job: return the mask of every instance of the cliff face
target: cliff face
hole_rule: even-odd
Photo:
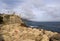
[[[47,31],[42,29],[31,28],[26,26],[19,16],[15,15],[4,15],[3,18],[3,22],[1,26],[0,27],[0,41],[60,41],[60,34],[56,32]],[[0,20],[2,20],[1,18]],[[58,34],[58,38],[57,36]]]

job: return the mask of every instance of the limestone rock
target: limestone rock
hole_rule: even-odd
[[[40,30],[35,28],[31,28],[25,25],[24,23],[19,16],[15,15],[5,15],[7,14],[1,16],[3,17],[3,22],[4,22],[2,26],[0,28],[1,28],[0,31],[0,41],[51,41],[49,40],[53,41],[57,40],[56,39],[60,41],[60,37],[58,35],[58,37],[54,34],[58,34],[58,33],[50,31],[48,31],[41,29]],[[54,39],[54,37],[55,37],[55,38]]]
[[[60,34],[57,34],[53,35],[50,39],[50,41],[60,41]]]

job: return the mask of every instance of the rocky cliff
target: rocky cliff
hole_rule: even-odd
[[[1,22],[0,27],[0,41],[60,41],[60,34],[56,32],[46,31],[48,30],[39,29],[33,28],[26,26],[19,16],[13,14],[11,15],[4,14],[0,16],[0,24]]]

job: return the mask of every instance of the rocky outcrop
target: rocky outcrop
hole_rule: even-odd
[[[60,41],[60,34],[57,34],[53,35],[50,39],[50,41]]]
[[[59,34],[60,35],[60,34],[56,32],[53,32],[41,29],[31,28],[27,26],[22,22],[21,18],[15,15],[9,15],[7,19],[6,15],[5,14],[4,21],[5,19],[4,23],[6,23],[2,25],[0,31],[0,35],[3,37],[0,37],[0,40],[3,41],[55,41],[55,38],[54,37],[56,37],[56,39],[58,39],[60,41],[59,38],[60,40],[60,36],[58,36],[57,38],[56,34],[57,36]],[[6,19],[8,20],[5,20]],[[14,23],[14,21],[15,21],[15,22]],[[10,22],[11,22],[11,23],[10,24]]]
[[[20,17],[14,14],[8,15],[10,14],[4,14],[0,15],[0,20],[2,20],[5,24],[9,24],[20,23],[18,24],[23,23]]]

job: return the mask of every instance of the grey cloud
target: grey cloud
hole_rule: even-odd
[[[13,1],[12,0],[9,0],[7,1],[7,0],[4,1],[4,0],[3,1],[6,4],[7,4],[7,7],[6,8],[10,10],[16,11],[17,13],[21,13],[22,16],[22,18],[25,18],[33,21],[60,21],[60,1],[59,0],[22,0],[22,1],[18,0],[17,1],[16,0],[13,0]],[[5,1],[6,1],[6,2]],[[9,2],[9,3],[8,3]],[[3,6],[2,6],[3,7]],[[10,9],[9,8],[10,8]]]

